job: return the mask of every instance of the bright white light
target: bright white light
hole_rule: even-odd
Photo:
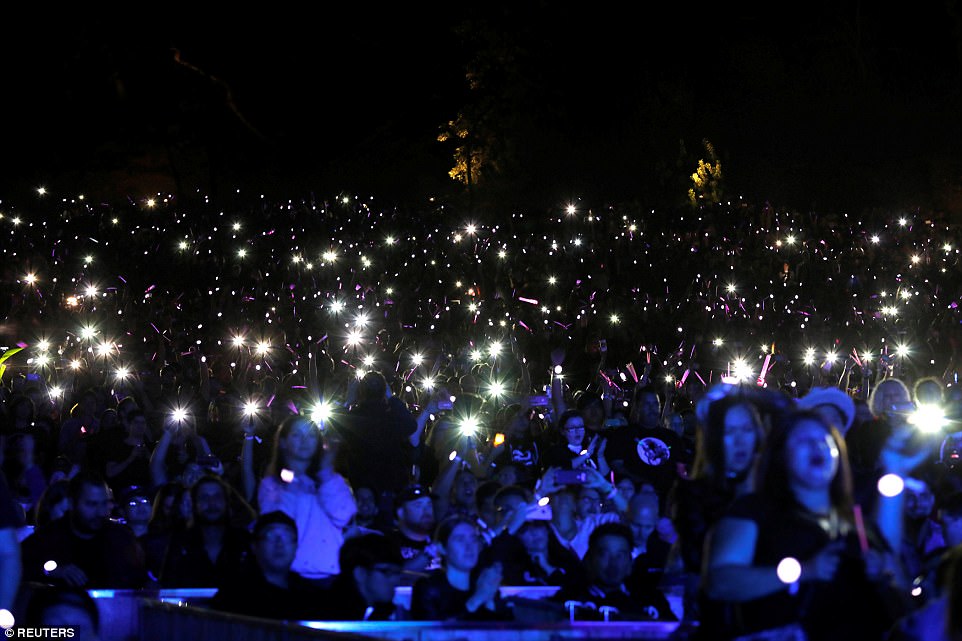
[[[244,406],[243,410],[245,415],[249,417],[253,416],[258,412],[258,407],[256,403],[252,401],[248,401]]]
[[[49,391],[50,397],[54,399],[59,398],[63,395],[63,389],[57,386],[53,386]]]
[[[91,326],[88,325],[81,328],[81,338],[89,340],[97,333],[97,330]]]
[[[573,215],[576,213],[576,209],[574,205],[569,204],[566,209],[566,213],[569,215]]]
[[[494,357],[498,356],[501,352],[503,348],[500,342],[492,342],[488,349],[490,356]]]
[[[460,430],[463,436],[472,436],[476,433],[480,426],[480,423],[477,417],[470,416],[463,419],[460,424]]]
[[[562,373],[563,369],[561,365],[556,365],[554,368],[554,372],[556,375],[560,375]]]
[[[37,277],[36,275],[32,273],[27,273],[24,278],[27,283],[31,285],[32,285],[37,281]]]
[[[878,244],[880,241],[880,237],[877,235],[873,235],[870,239],[873,244]]]
[[[779,562],[776,569],[779,580],[787,584],[791,584],[797,582],[801,575],[801,565],[797,559],[790,557],[786,557]]]
[[[369,354],[363,357],[362,362],[364,366],[369,368],[373,367],[375,361],[375,357]]]
[[[370,318],[367,314],[361,313],[355,317],[354,321],[355,327],[366,327],[370,322]]]
[[[736,286],[734,283],[730,283],[726,285],[726,291],[729,293],[735,293],[736,291]]]
[[[749,381],[754,379],[755,377],[754,369],[742,358],[736,358],[733,362],[731,372],[733,377],[740,381]]]
[[[723,339],[719,338],[715,338],[713,341],[713,345],[717,347],[721,346],[724,342]]]
[[[88,285],[85,291],[85,295],[89,297],[93,297],[97,296],[98,292],[97,286],[92,285]]]
[[[280,473],[280,478],[282,482],[289,483],[293,482],[294,478],[294,471],[287,469],[282,469]]]
[[[8,610],[4,609],[0,609],[0,628],[5,630],[12,629],[15,624],[15,619],[12,613]]]
[[[343,310],[345,305],[342,301],[335,300],[330,303],[330,309],[333,313],[337,314]]]
[[[909,355],[910,351],[909,347],[905,345],[898,345],[895,349],[895,354],[900,357],[905,357]]]
[[[894,497],[899,495],[904,489],[904,480],[896,474],[890,473],[882,476],[878,482],[878,490],[881,495],[887,497]]]
[[[907,225],[907,219],[903,217],[902,217],[898,219],[898,224],[903,227]]]
[[[312,407],[310,414],[310,420],[318,425],[322,425],[330,417],[332,408],[328,402],[322,402]]]
[[[171,415],[172,419],[176,422],[183,422],[187,417],[187,413],[186,409],[178,407],[172,410]]]
[[[789,245],[793,245],[796,241],[796,237],[792,235],[788,235],[786,238],[786,243]]]
[[[929,404],[921,404],[916,410],[909,415],[907,422],[916,427],[919,431],[929,433],[939,433],[949,422],[943,409],[937,405]]]
[[[500,381],[493,381],[489,383],[488,390],[489,394],[493,397],[499,397],[504,395],[506,391],[506,387],[504,383]]]
[[[240,335],[236,335],[232,337],[232,344],[236,347],[242,347],[245,341],[244,337]]]
[[[116,377],[121,380],[126,379],[130,374],[129,368],[122,367],[117,369],[116,373]]]
[[[270,347],[269,343],[265,341],[258,341],[256,348],[256,353],[260,356],[265,355],[268,351]]]
[[[557,282],[557,278],[554,276],[550,276],[548,279],[548,283],[551,285],[555,285]]]
[[[37,349],[44,352],[48,351],[50,346],[49,342],[45,339],[41,339],[37,344]]]
[[[422,386],[425,390],[429,391],[433,390],[436,383],[435,379],[432,377],[425,377],[422,381]]]
[[[611,314],[610,318],[610,322],[613,324],[619,324],[620,322],[620,317],[616,314]]]
[[[387,236],[385,240],[385,243],[390,246],[394,245],[396,241],[394,237],[392,236]]]
[[[358,345],[363,339],[362,333],[360,329],[356,328],[351,330],[348,334],[346,341],[349,346],[353,347]]]
[[[479,362],[479,361],[483,360],[484,356],[482,350],[476,349],[471,351],[471,360],[475,362]]]
[[[468,224],[465,229],[465,232],[470,235],[475,234],[477,229],[475,225],[473,224]]]
[[[338,258],[338,254],[333,250],[329,250],[322,253],[322,257],[325,262],[334,263]]]
[[[57,562],[53,560],[47,560],[43,565],[43,570],[48,573],[56,570],[58,566]]]
[[[97,346],[97,351],[98,355],[103,356],[107,356],[112,350],[112,344],[105,342]]]

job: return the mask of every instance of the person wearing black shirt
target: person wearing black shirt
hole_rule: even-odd
[[[644,390],[637,395],[636,401],[641,407],[632,413],[638,421],[617,429],[609,436],[606,451],[606,458],[615,472],[626,475],[638,482],[650,482],[660,497],[664,498],[679,476],[677,468],[679,463],[685,463],[682,457],[685,451],[684,441],[677,433],[662,426],[660,418],[660,402],[657,393],[652,390]]]
[[[109,520],[110,506],[108,487],[103,478],[92,473],[80,472],[70,482],[71,507],[66,516],[37,529],[22,542],[24,576],[26,580],[88,588],[138,589],[146,586],[147,578],[144,552],[132,531],[124,525]]]
[[[209,605],[213,609],[254,617],[300,621],[318,619],[320,603],[324,595],[324,590],[290,569],[297,551],[298,542],[296,521],[281,511],[272,511],[259,516],[253,530],[252,558],[247,561],[236,579],[219,587]]]
[[[418,428],[418,423],[405,404],[393,394],[383,375],[377,372],[369,372],[357,383],[357,402],[344,411],[330,417],[329,426],[341,439],[337,467],[352,487],[370,487],[379,499],[378,508],[388,514],[393,507],[394,498],[409,482],[414,461],[414,445],[410,440]]]
[[[402,561],[400,549],[394,541],[380,533],[367,533],[346,539],[340,550],[339,559],[340,572],[326,592],[320,603],[319,618],[325,620],[393,620],[397,618],[398,608],[394,602],[395,590],[400,584],[402,569]]]
[[[230,491],[225,482],[217,476],[204,476],[191,487],[193,516],[191,524],[184,530],[172,534],[160,579],[161,584],[165,587],[218,587],[232,578],[237,568],[242,565],[250,551],[250,535],[247,530],[230,524],[229,496]]]
[[[583,604],[592,603],[594,608],[581,606],[576,618],[602,618],[601,609],[606,606],[615,609],[609,614],[610,620],[649,620],[672,621],[677,619],[671,609],[667,599],[661,591],[642,582],[630,582],[633,539],[630,528],[622,523],[611,522],[600,525],[594,529],[590,537],[588,551],[584,560],[588,581],[564,586],[552,599],[563,604],[572,601]]]

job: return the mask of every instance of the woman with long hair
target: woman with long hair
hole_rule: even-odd
[[[500,597],[499,590],[502,579],[502,569],[499,562],[480,569],[479,560],[485,543],[478,524],[470,518],[455,516],[441,522],[438,526],[434,540],[441,554],[442,567],[415,582],[412,588],[411,605],[411,617],[416,620],[494,620],[510,618]]]
[[[261,514],[279,510],[291,516],[297,524],[298,538],[297,553],[291,569],[322,586],[338,574],[338,553],[343,540],[343,532],[356,512],[356,505],[351,488],[345,479],[334,471],[335,443],[332,439],[325,439],[320,430],[309,418],[301,415],[292,415],[282,421],[276,431],[270,463],[258,486],[257,503]]]
[[[901,504],[899,495],[879,501],[877,513],[864,515],[853,501],[851,473],[842,436],[822,416],[810,410],[787,411],[773,426],[766,445],[763,479],[758,491],[739,497],[707,535],[703,581],[705,605],[702,609],[702,629],[711,631],[712,639],[727,639],[770,629],[807,635],[809,639],[881,639],[907,605],[901,592],[905,587],[893,541],[898,542]],[[923,457],[894,440],[886,444],[886,471],[902,475],[913,469]]]

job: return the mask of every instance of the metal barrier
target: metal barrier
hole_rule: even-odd
[[[209,610],[204,607],[217,591],[211,588],[140,590],[89,590],[100,611],[102,641],[131,641],[145,639],[164,641],[183,638],[272,640],[277,639],[330,638],[332,633],[342,640],[348,632],[354,640],[359,636],[394,641],[443,641],[469,638],[473,641],[546,641],[562,639],[664,639],[676,632],[680,624],[665,622],[558,622],[547,617],[539,618],[537,608],[542,599],[552,596],[558,589],[553,587],[503,586],[500,593],[506,598],[513,598],[528,609],[525,621],[502,623],[461,623],[407,621],[385,622],[329,621],[280,622],[233,615]],[[407,610],[410,604],[411,588],[403,585],[395,591],[395,603]],[[680,595],[668,595],[673,607],[680,602]],[[230,631],[229,637],[214,633],[215,628],[221,632]]]

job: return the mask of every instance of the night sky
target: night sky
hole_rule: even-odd
[[[41,184],[62,193],[81,191],[105,199],[162,191],[179,194],[227,192],[241,187],[283,197],[347,192],[418,201],[430,196],[457,197],[462,189],[448,177],[454,147],[436,141],[444,125],[464,113],[489,163],[474,193],[506,205],[551,207],[575,197],[595,204],[629,201],[660,208],[681,204],[707,139],[723,165],[725,195],[805,210],[886,211],[901,208],[962,212],[962,138],[960,134],[962,22],[954,2],[902,3],[897,9],[865,2],[811,3],[748,10],[715,4],[681,3],[672,8],[597,2],[571,9],[544,2],[484,3],[443,6],[367,4],[285,11],[268,6],[241,13],[183,13],[165,5],[142,16],[47,15],[5,25],[2,39],[4,148],[0,198],[9,201]]]

